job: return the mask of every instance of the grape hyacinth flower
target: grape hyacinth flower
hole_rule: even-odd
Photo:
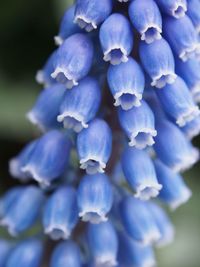
[[[77,141],[77,148],[80,160],[81,169],[86,169],[87,174],[93,174],[98,172],[102,173],[103,172],[110,157],[112,148],[112,136],[111,131],[109,127],[106,122],[100,119],[95,119],[90,123],[89,127],[83,130],[78,134]]]
[[[145,43],[144,41],[140,42],[139,51],[141,61],[144,68],[152,80],[151,85],[160,88],[164,87],[166,84],[170,84],[174,83],[175,79],[176,79],[174,57],[170,47],[166,40],[162,38],[162,39],[154,41],[153,43],[149,44]]]
[[[53,66],[54,66],[54,70],[51,74],[51,78],[56,79],[56,81],[65,85],[67,89],[70,89],[78,84],[79,80],[83,78],[87,75],[90,70],[92,64],[93,52],[93,46],[91,41],[89,37],[84,34],[78,33],[71,36],[65,40],[61,46],[57,50]]]
[[[106,61],[110,61],[111,64],[116,65],[122,62],[126,62],[128,61],[128,57],[130,54],[133,47],[133,31],[132,31],[130,23],[126,17],[121,14],[115,13],[111,15],[110,15],[101,26],[99,35],[100,41],[104,56],[104,60]]]
[[[108,220],[107,219],[106,215],[110,210],[112,206],[113,198],[112,187],[109,181],[109,178],[104,174],[97,174],[93,175],[87,175],[82,178],[78,188],[78,201],[79,215],[82,219],[84,221],[89,221],[92,223],[98,223],[104,221]]]
[[[130,140],[129,144],[130,146],[134,146],[139,149],[143,149],[148,146],[152,146],[154,143],[154,138],[157,134],[157,131],[155,129],[155,122],[154,115],[152,111],[148,105],[143,99],[139,107],[135,107],[127,111],[121,110],[120,108],[118,113],[119,115],[119,119],[122,129],[123,129]]]
[[[59,188],[49,197],[46,204],[44,208],[43,217],[43,222],[44,232],[49,235],[52,239],[56,240],[61,239],[67,239],[76,225],[78,221],[77,195],[76,191],[73,187],[66,187]]]
[[[130,148],[126,148],[122,156],[122,168],[126,179],[130,185],[130,186],[135,192],[135,197],[138,198],[142,199],[147,200],[158,195],[162,187],[163,186],[158,183],[152,160],[151,159],[147,152],[133,148],[128,147]]]
[[[178,19],[184,16],[187,10],[187,1],[185,0],[155,0],[158,5],[163,13],[171,16],[177,19]]]
[[[80,132],[83,128],[87,128],[89,123],[95,116],[99,108],[101,99],[101,93],[100,88],[98,82],[94,78],[90,77],[86,77],[72,90],[67,91],[64,96],[63,101],[60,107],[60,112],[57,118],[59,122],[63,122],[65,128],[72,128],[76,132]],[[87,105],[84,104],[87,102]]]
[[[133,58],[129,57],[127,62],[123,63],[123,62],[118,65],[110,65],[108,71],[107,76],[108,84],[115,101],[114,105],[117,106],[121,106],[123,110],[128,110],[135,106],[137,107],[140,106],[145,84],[145,80],[143,72],[140,66]]]
[[[189,200],[192,194],[181,173],[194,165],[199,159],[199,150],[192,144],[192,138],[200,134],[200,116],[197,104],[200,100],[200,56],[199,22],[200,12],[197,0],[77,0],[64,13],[55,41],[59,47],[53,51],[36,77],[43,89],[28,115],[30,122],[37,125],[41,131],[9,162],[9,170],[12,177],[18,179],[18,185],[11,187],[0,199],[0,224],[5,227],[13,238],[20,234],[19,238],[12,241],[0,239],[0,267],[39,267],[48,262],[50,267],[113,267],[152,267],[156,265],[154,249],[172,243],[175,233],[174,227],[164,207],[174,210]],[[160,204],[165,204],[163,209]]]
[[[132,1],[129,7],[129,14],[132,24],[141,35],[141,40],[145,41],[148,44],[152,43],[155,40],[161,39],[162,27],[162,19],[161,14],[157,5],[154,1],[155,0],[136,0]]]
[[[92,31],[93,29],[97,29],[97,26],[101,23],[108,17],[112,10],[112,0],[100,0],[102,1],[96,0],[89,0],[91,1],[85,0],[77,0],[75,12],[74,21],[76,23],[80,26],[80,28],[84,29],[88,32]]]

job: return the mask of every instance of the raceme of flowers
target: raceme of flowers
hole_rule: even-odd
[[[77,267],[82,266],[113,267],[150,267],[156,264],[154,248],[169,244],[174,238],[174,228],[167,214],[161,206],[164,204],[174,210],[190,198],[191,192],[185,183],[181,173],[193,166],[199,160],[199,150],[192,145],[192,138],[200,133],[200,118],[198,104],[200,100],[200,0],[118,0],[78,0],[64,14],[55,40],[57,47],[48,58],[42,69],[37,74],[37,81],[44,87],[34,105],[27,115],[28,119],[40,129],[42,133],[39,137],[27,144],[23,150],[10,161],[10,174],[24,183],[9,189],[1,199],[0,206],[1,225],[7,228],[10,235],[14,237],[23,237],[18,243],[0,239],[0,266],[13,267],[40,267],[42,258],[49,259],[49,267]],[[55,243],[49,240],[60,240]],[[48,253],[44,254],[45,246]],[[49,251],[48,244],[52,247]]]

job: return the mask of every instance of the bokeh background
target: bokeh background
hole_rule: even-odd
[[[41,67],[48,55],[54,48],[54,44],[53,37],[57,32],[59,21],[64,11],[70,3],[70,0],[14,0],[10,1],[4,0],[0,0],[0,194],[17,182],[12,180],[8,173],[8,160],[20,150],[24,144],[38,134],[36,129],[26,120],[25,115],[33,104],[40,89],[34,79],[37,69]],[[193,196],[189,202],[170,215],[176,227],[176,238],[174,243],[168,247],[157,250],[158,263],[158,267],[200,267],[200,164],[197,164],[193,169],[185,174],[186,179],[193,192]],[[200,138],[196,138],[194,142],[198,147],[200,144]],[[3,236],[7,234],[0,228],[0,235]]]

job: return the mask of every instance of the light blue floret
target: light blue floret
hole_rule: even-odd
[[[90,224],[88,225],[87,234],[89,249],[94,262],[95,266],[107,266],[109,267],[116,266],[117,262],[118,241],[117,234],[114,227],[110,221],[109,221],[97,224]]]
[[[124,150],[122,157],[122,167],[125,177],[127,181],[135,192],[135,197],[146,200],[150,199],[152,197],[156,197],[159,193],[159,192],[162,187],[158,182],[152,160],[146,151],[145,151],[129,147]]]
[[[155,41],[156,40],[161,39],[162,27],[162,18],[158,7],[156,3],[152,0],[135,0],[130,3],[129,8],[129,14],[131,21],[133,25],[140,34],[141,36],[141,40],[143,40],[147,43],[151,43]]]
[[[99,108],[101,100],[101,90],[99,84],[97,80],[91,77],[86,77],[72,90],[68,90],[65,94],[65,96],[60,107],[60,113],[57,118],[59,122],[63,122],[65,128],[72,128],[76,132],[80,132],[83,128],[87,128],[89,123],[95,116]]]
[[[98,1],[100,0],[77,0],[76,5],[74,20],[74,22],[78,24],[80,28],[84,29],[89,32],[93,30],[93,29],[97,29],[97,26],[101,23],[108,17],[112,10],[113,3],[112,0],[104,0]]]
[[[124,110],[128,110],[134,106],[139,106],[141,101],[144,89],[145,83],[144,75],[142,70],[140,66],[133,58],[129,57],[128,56],[128,61],[124,63],[123,62],[118,65],[110,65],[109,70],[108,68],[107,76],[108,84],[115,101],[114,105],[117,106],[121,106]]]
[[[155,137],[157,133],[155,129],[155,122],[154,115],[148,104],[143,100],[142,99],[141,104],[139,107],[134,107],[131,109],[127,111],[125,111],[120,108],[119,108],[118,112],[120,124],[123,130],[124,130],[130,141],[129,144],[130,146],[134,146],[139,149],[143,149],[154,144],[154,137]]]
[[[110,157],[112,149],[112,135],[111,130],[108,125],[104,120],[99,119],[95,119],[89,124],[88,128],[84,129],[78,134],[77,141],[77,148],[79,156],[80,162],[80,168],[85,169],[88,174],[93,174],[99,172],[103,172]]]
[[[81,267],[81,256],[79,248],[75,242],[71,241],[66,241],[58,244],[54,249],[52,253],[50,264],[50,267]]]
[[[106,175],[102,174],[96,174],[94,175],[87,175],[82,178],[79,185],[78,190],[78,201],[79,215],[82,219],[84,221],[89,221],[92,223],[99,223],[107,220],[107,214],[110,210],[112,206],[113,199],[113,195],[111,183],[110,184],[109,179]]]
[[[175,70],[175,66],[173,54],[169,45],[166,40],[162,38],[162,39],[154,41],[153,43],[149,44],[147,44],[143,41],[140,42],[139,51],[141,62],[144,68],[152,80],[151,85],[160,88],[164,87],[167,84],[171,84],[175,81],[176,77]]]
[[[130,23],[126,17],[121,14],[117,13],[113,13],[113,14],[109,16],[101,26],[99,36],[101,45],[104,55],[104,60],[106,61],[110,61],[111,64],[116,65],[122,62],[126,62],[128,61],[128,57],[132,50],[133,46],[133,31],[132,31]]]
[[[92,64],[93,54],[93,45],[89,37],[85,34],[77,33],[67,38],[59,48],[58,48],[54,62],[54,69],[52,73],[51,72],[51,77],[55,79],[60,83],[64,84],[68,90],[70,89],[78,84],[79,80],[80,80],[86,76],[90,70]]]
[[[48,199],[44,209],[43,216],[43,222],[44,232],[49,235],[52,239],[56,240],[61,239],[66,239],[70,236],[72,231],[76,225],[78,221],[78,216],[77,199],[76,190],[71,187],[64,186],[57,189]]]

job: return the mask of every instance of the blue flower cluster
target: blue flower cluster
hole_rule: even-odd
[[[32,123],[37,125],[43,134],[28,144],[9,164],[11,175],[25,184],[11,188],[0,200],[0,222],[12,236],[27,236],[18,243],[0,240],[0,267],[21,267],[40,267],[43,255],[50,255],[48,243],[54,247],[49,260],[49,267],[78,267],[82,266],[107,267],[151,267],[156,265],[154,248],[170,243],[174,236],[174,228],[168,216],[160,204],[164,203],[172,209],[176,209],[190,198],[191,192],[185,183],[181,173],[194,165],[199,159],[199,150],[192,145],[192,138],[200,133],[200,112],[198,106],[200,99],[200,0],[78,0],[64,14],[55,41],[58,47],[47,60],[43,68],[37,74],[37,80],[44,88],[27,116]],[[57,244],[49,240],[63,240]],[[47,254],[43,253],[47,246]]]

